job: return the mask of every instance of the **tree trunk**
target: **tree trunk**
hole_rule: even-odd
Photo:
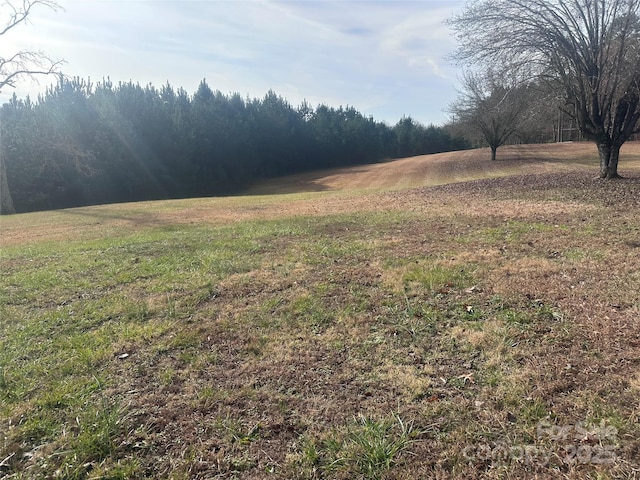
[[[1,123],[0,126],[0,215],[11,214],[16,213],[15,210],[12,197],[10,191],[8,182],[2,142],[1,131]]]
[[[598,143],[598,149],[600,161],[600,178],[605,179],[610,179],[621,178],[617,171],[620,151],[620,145],[611,145],[607,143]]]
[[[497,147],[491,147],[491,160],[494,161],[496,160],[497,151]]]

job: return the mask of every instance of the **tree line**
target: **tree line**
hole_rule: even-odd
[[[349,107],[310,106],[306,102],[295,108],[271,90],[261,99],[244,99],[238,94],[225,95],[202,82],[193,95],[166,84],[159,89],[130,82],[113,85],[108,79],[96,84],[84,79],[62,79],[34,101],[14,98],[0,109],[0,213],[5,213],[111,202],[235,193],[255,180],[309,170],[374,162],[387,158],[461,149],[481,142],[490,146],[495,160],[497,147],[508,142],[524,143],[586,139],[597,144],[601,178],[616,179],[621,145],[640,134],[640,0],[472,0],[449,23],[458,36],[459,47],[453,58],[468,68],[463,77],[461,97],[451,106],[452,122],[444,127],[424,126],[405,116],[393,128]],[[0,90],[21,78],[42,74],[59,74],[60,63],[40,53],[25,51],[0,61]],[[13,13],[0,37],[26,20],[33,6],[39,5],[57,9],[56,0],[26,0],[9,4]]]
[[[231,194],[260,179],[312,170],[369,163],[391,158],[462,149],[468,144],[438,126],[425,126],[406,116],[394,126],[366,117],[352,107],[310,106],[306,101],[296,107],[271,90],[264,97],[251,99],[214,90],[203,80],[193,95],[167,84],[159,88],[128,82],[113,83],[108,79],[95,83],[81,78],[61,79],[35,100],[14,98],[2,106],[2,152],[5,158],[7,179],[15,210],[21,212],[104,203]]]

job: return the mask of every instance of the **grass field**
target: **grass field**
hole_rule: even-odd
[[[626,180],[607,182],[596,179],[595,148],[579,144],[510,147],[499,150],[499,160],[491,164],[485,151],[451,153],[274,180],[254,187],[246,196],[110,205],[0,218],[0,336],[0,476],[12,479],[214,479],[400,479],[511,478],[632,479],[640,476],[640,143],[624,147],[620,170]]]

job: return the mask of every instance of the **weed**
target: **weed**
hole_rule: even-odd
[[[251,443],[259,438],[260,430],[260,424],[258,423],[251,426],[244,425],[241,422],[225,419],[223,426],[227,432],[231,439],[231,444],[246,445]]]
[[[516,325],[520,327],[524,327],[532,323],[533,320],[528,312],[524,311],[514,310],[509,309],[505,309],[501,311],[501,316],[503,317],[507,324],[512,324]]]
[[[416,442],[421,433],[414,426],[412,422],[405,422],[396,413],[390,417],[382,419],[375,419],[361,415],[348,424],[344,430],[336,431],[330,436],[319,441],[312,441],[308,439],[304,441],[301,456],[301,463],[307,467],[311,467],[328,472],[337,472],[341,476],[349,474],[368,479],[378,479],[398,461],[400,455],[408,452],[408,448]]]
[[[177,376],[177,372],[172,368],[167,368],[160,372],[158,377],[160,384],[164,386],[168,386],[172,384],[176,380]]]
[[[124,412],[120,405],[116,404],[111,404],[103,397],[98,405],[88,408],[83,416],[78,422],[79,432],[77,436],[71,444],[78,457],[85,459],[85,461],[99,461],[110,456],[114,451],[116,447],[115,440],[118,436],[120,430]]]
[[[459,290],[471,285],[473,277],[469,267],[461,266],[448,267],[437,264],[426,266],[418,264],[409,268],[403,276],[403,281],[405,285],[405,291],[412,284],[417,284],[422,287],[433,293],[440,294],[445,294],[454,289]]]

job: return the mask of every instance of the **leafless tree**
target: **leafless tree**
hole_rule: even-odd
[[[482,73],[466,71],[461,80],[462,90],[458,99],[449,108],[457,123],[464,125],[467,131],[479,134],[491,149],[491,161],[496,160],[497,149],[508,141],[527,117],[526,113],[529,101],[526,84],[522,84],[514,79],[509,80],[490,71]]]
[[[0,92],[6,87],[15,87],[18,82],[25,78],[31,78],[38,75],[46,75],[58,73],[63,61],[50,59],[44,52],[24,50],[5,56],[0,52]],[[0,26],[0,38],[9,33],[15,28],[29,22],[29,18],[34,8],[41,6],[56,10],[61,8],[55,0],[17,0],[15,1],[3,1],[0,7],[0,15],[6,17],[4,25]],[[0,214],[6,214],[15,213],[13,202],[8,183],[2,143],[0,135]]]
[[[575,120],[585,138],[596,143],[600,159],[600,177],[609,179],[618,177],[618,164],[620,148],[633,134],[639,132],[640,110],[640,0],[474,0],[469,3],[463,12],[450,21],[459,41],[459,47],[456,57],[462,64],[489,65],[493,68],[501,68],[503,72],[526,71],[533,79],[546,81],[561,89],[565,97],[565,112]]]

